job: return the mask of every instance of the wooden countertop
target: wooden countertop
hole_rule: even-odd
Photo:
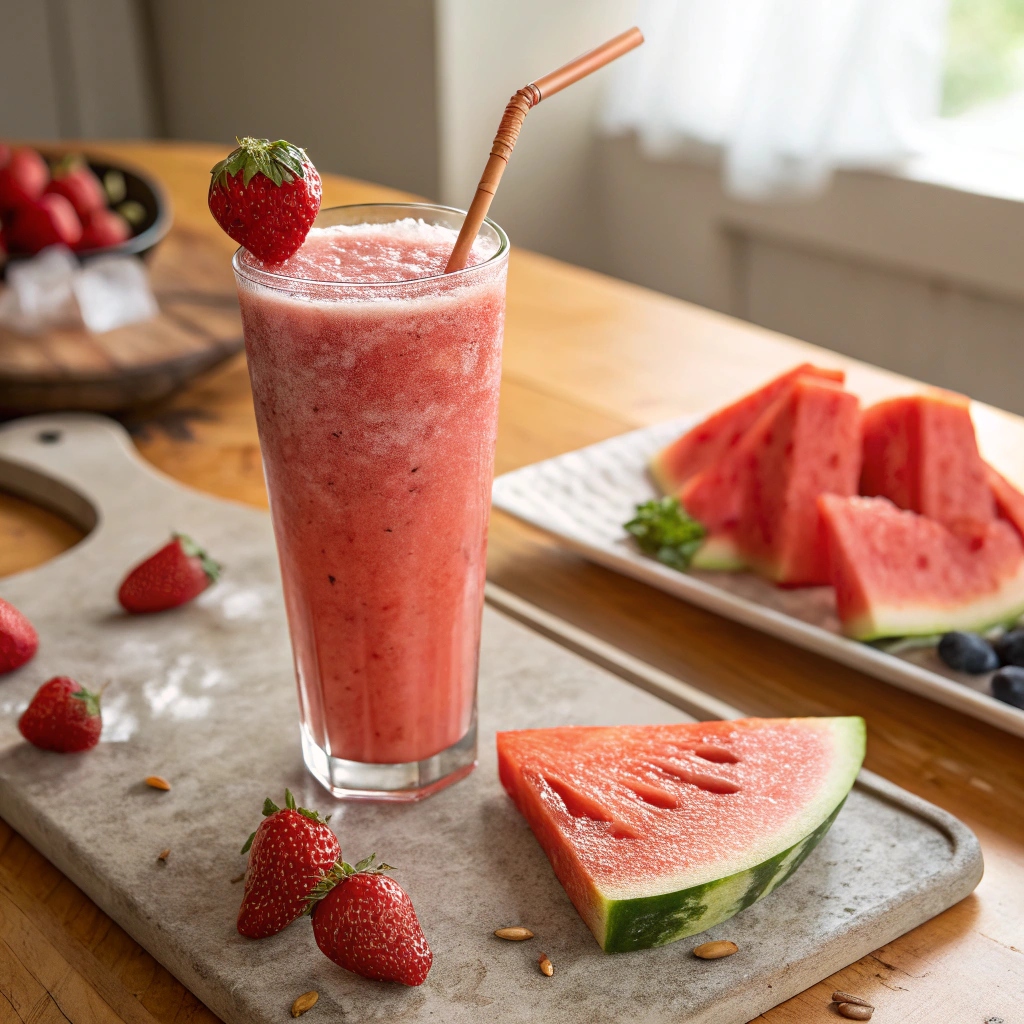
[[[827,1005],[835,987],[860,994],[875,1004],[875,1022],[976,1024],[1024,1020],[1024,741],[587,563],[501,513],[492,522],[488,576],[502,586],[754,715],[861,714],[869,724],[867,767],[957,815],[977,832],[984,850],[987,874],[975,894],[942,915],[760,1018],[773,1024],[800,1024],[837,1019]],[[677,300],[516,249],[511,258],[497,464],[499,473],[674,415],[713,408],[805,358],[848,368],[850,386],[868,401],[911,389],[908,380]],[[216,1018],[10,828],[0,824],[0,1021],[182,1023]],[[126,419],[144,456],[169,475],[201,490],[265,507],[266,500],[245,362],[239,357],[206,374],[171,399]],[[88,150],[133,163],[161,177],[174,201],[176,229],[208,234],[229,258],[234,247],[206,211],[207,171],[225,152],[218,147],[175,143],[89,144]],[[76,530],[46,512],[0,494],[0,576],[20,571],[54,556],[79,539]],[[1024,482],[1024,419],[980,406],[974,414],[985,455],[1011,477]],[[323,206],[410,197],[378,186],[327,175]]]

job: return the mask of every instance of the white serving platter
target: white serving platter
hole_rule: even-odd
[[[640,580],[694,604],[824,656],[1020,736],[1024,736],[1024,711],[996,699],[990,694],[990,675],[974,677],[952,671],[942,664],[933,647],[916,647],[895,653],[841,636],[831,587],[781,589],[752,574],[697,571],[680,573],[641,553],[622,525],[633,516],[636,504],[660,495],[646,469],[649,457],[695,423],[700,417],[687,417],[641,429],[499,476],[493,486],[493,506],[545,531],[593,561]]]

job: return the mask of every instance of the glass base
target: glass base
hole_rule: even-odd
[[[459,741],[435,755],[420,761],[401,763],[370,763],[347,760],[331,756],[314,741],[304,724],[300,727],[304,761],[309,771],[335,798],[345,799],[401,802],[418,801],[464,778],[477,766],[477,727],[475,719],[469,730]]]

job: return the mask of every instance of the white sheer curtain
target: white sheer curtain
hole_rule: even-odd
[[[733,195],[758,200],[796,197],[820,191],[834,168],[888,166],[917,150],[922,129],[939,110],[948,0],[641,0],[639,22],[648,42],[619,69],[605,112],[605,128],[614,133],[635,129],[646,154],[657,157],[671,156],[696,142],[723,150],[726,186]]]

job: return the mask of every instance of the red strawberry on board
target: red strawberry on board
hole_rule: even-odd
[[[135,614],[158,612],[176,607],[191,601],[218,579],[221,566],[212,559],[186,535],[174,533],[170,542],[130,571],[119,588],[118,599],[126,611]]]
[[[27,617],[7,601],[0,599],[0,674],[12,671],[27,663],[36,653],[39,644],[37,632]]]
[[[76,248],[80,250],[100,249],[118,245],[131,237],[131,229],[126,219],[118,213],[103,207],[89,214],[83,223],[83,234]]]
[[[213,216],[229,236],[261,260],[271,263],[283,261],[296,252],[304,240],[320,208],[322,189],[320,177],[303,150],[283,140],[273,141],[248,138],[238,139],[239,147],[212,168],[208,202]]]
[[[76,247],[82,236],[82,225],[72,205],[65,197],[54,194],[46,194],[37,200],[22,205],[13,213],[12,222],[8,237],[13,250],[29,253],[35,253],[48,246],[58,244]]]
[[[278,808],[268,797],[263,806],[264,819],[242,848],[242,853],[249,851],[244,894],[237,921],[237,930],[246,937],[257,939],[273,936],[305,913],[313,889],[341,856],[341,847],[336,837],[316,811],[297,807],[293,795],[285,790],[285,809]]]
[[[64,158],[55,166],[52,178],[46,188],[46,193],[60,194],[68,199],[83,222],[94,212],[106,207],[106,195],[99,180],[80,156],[69,156]]]
[[[0,169],[0,212],[6,212],[39,199],[42,195],[50,176],[48,166],[39,153],[29,147],[19,147],[11,150],[9,158]]]
[[[70,678],[54,677],[42,685],[19,720],[18,727],[25,739],[41,749],[64,753],[81,752],[94,747],[99,740],[102,727],[99,694],[92,693]]]
[[[393,879],[384,874],[390,867],[385,864],[373,867],[375,854],[355,866],[340,862],[327,874],[311,895],[314,938],[322,952],[341,967],[373,980],[396,982],[411,986],[422,985],[432,965],[433,956],[419,923],[410,898]]]

